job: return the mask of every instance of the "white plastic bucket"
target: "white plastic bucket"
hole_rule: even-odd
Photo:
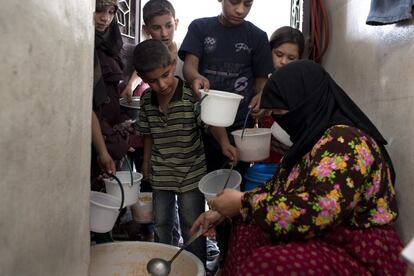
[[[90,198],[90,231],[101,233],[105,233],[111,231],[115,223],[118,216],[121,203],[121,199],[112,195],[95,191],[91,191]]]
[[[202,177],[202,178],[199,182],[198,186],[199,190],[203,193],[206,199],[217,196],[215,194],[222,192],[224,185],[231,170],[229,169],[220,169],[211,172]],[[242,179],[240,173],[235,170],[233,170],[230,177],[228,182],[226,188],[231,188],[235,189],[240,190],[240,186]]]
[[[131,171],[117,171],[115,175],[121,182],[124,190],[125,196],[124,205],[123,207],[129,206],[134,204],[137,202],[140,189],[140,185],[143,175],[137,172],[132,172],[133,180],[133,185],[131,186]],[[120,198],[121,194],[120,188],[116,180],[107,178],[109,179],[104,179],[106,190],[107,193]]]
[[[202,96],[201,109],[201,117],[202,121],[208,125],[222,127],[226,127],[231,126],[234,122],[240,102],[244,97],[240,95],[234,93],[216,90],[209,90],[207,93],[203,90],[199,90]]]
[[[131,206],[131,210],[133,217],[134,221],[138,222],[139,223],[149,223],[153,222],[153,202],[152,193],[148,192],[143,192],[139,194],[137,202]]]
[[[269,157],[270,153],[271,137],[271,130],[268,128],[246,128],[243,135],[243,139],[241,136],[243,131],[242,129],[234,131],[231,133],[234,137],[235,142],[236,146],[239,150],[240,156],[240,160],[248,162],[256,161],[260,161],[265,159]]]

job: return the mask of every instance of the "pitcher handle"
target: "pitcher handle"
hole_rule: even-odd
[[[121,205],[119,209],[120,212],[122,210],[125,198],[124,190],[121,182],[119,179],[119,178],[112,174],[109,174],[109,176],[114,178],[117,182],[121,190]]]

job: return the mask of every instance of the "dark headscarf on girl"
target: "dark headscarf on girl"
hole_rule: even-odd
[[[293,144],[283,158],[281,166],[289,171],[317,142],[328,128],[334,125],[342,124],[356,127],[371,136],[379,145],[391,169],[393,184],[395,180],[395,174],[391,160],[384,146],[388,143],[371,121],[320,65],[312,61],[306,60],[299,60],[286,65],[279,70],[274,72],[264,88],[260,106],[265,109],[286,109],[290,111],[283,115],[272,115],[275,121],[288,133]]]
[[[101,93],[106,90],[104,80],[102,74],[101,65],[106,61],[101,61],[97,52],[98,49],[103,51],[109,56],[114,57],[115,59],[120,61],[119,55],[123,45],[123,43],[121,35],[116,18],[115,16],[109,27],[103,32],[95,31],[95,40],[94,63],[94,105],[97,106],[103,103],[106,99],[106,93]],[[97,8],[98,6],[98,0],[97,2]]]

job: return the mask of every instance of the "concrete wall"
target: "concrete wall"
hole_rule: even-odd
[[[27,0],[25,1],[1,1],[0,18],[0,89],[1,93],[0,110],[0,275],[87,275],[89,262],[89,189],[91,96],[94,28],[93,21],[94,1],[65,1]]]
[[[414,183],[413,179],[414,157],[413,139],[414,135],[414,87],[412,78],[414,74],[414,20],[405,23],[382,26],[370,26],[365,24],[371,2],[367,0],[337,0],[335,1],[326,1],[330,15],[331,37],[331,43],[324,59],[324,65],[334,78],[362,108],[373,121],[389,142],[388,148],[394,163],[397,175],[397,181],[396,186],[399,203],[400,216],[398,222],[398,228],[405,242],[409,241],[414,234]]]

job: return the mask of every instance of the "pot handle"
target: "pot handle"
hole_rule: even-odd
[[[120,211],[122,210],[125,198],[124,190],[121,182],[119,179],[119,178],[112,174],[109,174],[109,176],[114,178],[117,182],[121,190],[121,204],[119,210]]]
[[[197,103],[196,101],[196,105],[200,106],[201,108],[201,104],[204,99],[209,95],[207,94],[206,94],[202,97],[201,98]]]

